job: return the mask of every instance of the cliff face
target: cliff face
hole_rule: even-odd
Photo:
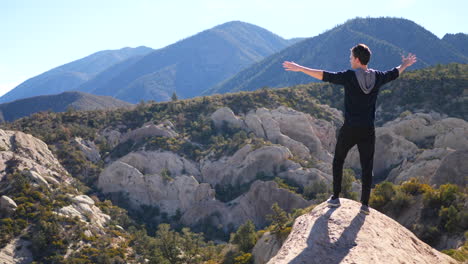
[[[370,215],[365,215],[359,212],[360,203],[351,200],[340,198],[342,205],[337,208],[330,208],[324,203],[320,204],[309,213],[296,219],[291,233],[277,254],[267,264],[328,263],[412,263],[416,264],[427,263],[459,263],[445,254],[439,252],[420,240],[411,232],[392,219],[371,208]]]

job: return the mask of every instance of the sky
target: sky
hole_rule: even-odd
[[[98,51],[143,46],[158,49],[220,24],[235,20],[251,23],[264,28],[284,38],[303,37],[313,37],[347,21],[356,17],[397,17],[412,20],[441,38],[447,33],[468,33],[468,0],[372,0],[330,0],[326,1],[302,0],[0,0],[0,96],[4,94],[24,81],[56,67],[87,56]]]

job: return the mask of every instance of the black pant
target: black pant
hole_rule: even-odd
[[[333,190],[335,197],[338,197],[341,191],[341,187],[343,170],[343,165],[348,152],[353,146],[357,144],[359,153],[362,172],[362,186],[361,203],[367,205],[368,205],[372,183],[373,171],[373,161],[375,145],[375,131],[374,127],[351,127],[345,124],[340,128],[338,135],[333,163]]]

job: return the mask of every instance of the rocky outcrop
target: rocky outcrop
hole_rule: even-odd
[[[458,150],[449,154],[442,159],[440,165],[432,178],[431,177],[430,183],[438,186],[443,184],[450,183],[458,185],[464,187],[466,187],[468,183],[468,150]]]
[[[409,180],[411,178],[417,178],[420,182],[429,184],[432,183],[436,172],[440,166],[443,159],[448,155],[455,151],[451,149],[445,149],[437,148],[423,151],[423,152],[410,160],[406,159],[397,167],[393,169],[388,175],[387,180],[392,182],[396,184],[400,184],[405,181]]]
[[[160,174],[164,170],[168,170],[173,177],[185,174],[188,175],[192,175],[198,177],[200,174],[197,164],[174,153],[167,151],[160,152],[156,151],[139,151],[130,153],[118,160],[134,167],[139,170],[143,174]]]
[[[262,236],[257,242],[254,247],[252,251],[252,253],[254,260],[254,264],[264,264],[268,262],[273,256],[275,256],[281,247],[283,241],[280,241],[275,235],[270,233],[271,232],[267,232],[262,235]]]
[[[127,155],[109,165],[99,176],[98,185],[104,193],[116,193],[121,192],[128,196],[128,200],[135,209],[139,209],[141,205],[158,206],[162,212],[166,212],[170,215],[174,215],[179,208],[183,212],[201,201],[214,199],[214,190],[206,183],[199,184],[194,175],[199,176],[200,174],[195,164],[173,153],[167,152],[136,152]]]
[[[0,130],[0,157],[0,181],[6,175],[8,167],[13,163],[15,168],[22,170],[26,169],[34,171],[43,176],[51,177],[61,181],[70,181],[68,174],[52,153],[44,142],[30,135],[17,131],[10,131]]]
[[[28,240],[25,240],[17,237],[11,240],[10,240],[8,244],[0,250],[0,263],[5,264],[25,264],[32,263],[33,259],[32,252],[28,249],[31,244]]]
[[[380,127],[376,129],[376,139],[374,161],[374,173],[377,177],[389,172],[393,168],[398,165],[406,159],[406,160],[414,156],[418,152],[418,148],[415,144],[396,134],[388,127]],[[349,151],[346,161],[345,166],[357,169],[361,169],[357,145]]]
[[[0,198],[0,218],[8,217],[16,210],[17,206],[17,205],[10,197],[3,195]]]
[[[339,208],[328,208],[325,202],[317,206],[311,212],[297,218],[290,234],[275,257],[268,262],[269,264],[328,263],[415,263],[457,263],[457,261],[431,247],[420,240],[411,232],[392,219],[374,209],[370,210],[370,216],[359,213],[360,203],[347,199],[340,199],[342,204]]]
[[[275,202],[285,211],[290,212],[295,208],[304,208],[310,205],[310,202],[304,199],[299,195],[278,187],[276,183],[271,181],[267,182],[259,181],[255,181],[251,186],[248,192],[225,204],[216,200],[208,201],[199,203],[185,212],[181,219],[182,223],[191,226],[208,221],[214,225],[220,227],[225,231],[229,231],[229,226],[237,228],[248,220],[252,220],[257,227],[262,228],[267,224],[266,216],[272,213],[271,208]]]
[[[47,180],[38,173],[36,171],[24,170],[23,169],[22,174],[27,178],[34,184],[40,185],[45,187],[50,190],[50,186]]]
[[[434,147],[439,148],[449,148],[457,150],[468,150],[468,123],[463,120],[455,118],[448,118],[442,120],[439,125],[445,133],[439,133],[436,137],[434,141]]]
[[[148,137],[155,136],[168,137],[172,138],[178,136],[178,133],[174,129],[174,125],[169,121],[165,121],[157,125],[151,122],[146,123],[141,127],[131,131],[121,136],[120,143],[126,142],[127,140],[131,139],[135,141]]]
[[[114,148],[115,147],[120,143],[120,139],[122,135],[122,132],[121,134],[120,129],[125,129],[125,127],[123,126],[119,126],[116,128],[108,127],[104,129],[100,132],[99,140],[101,141],[105,141],[109,146],[110,148]]]
[[[324,172],[316,168],[306,168],[300,167],[295,169],[290,169],[286,171],[279,174],[279,177],[295,182],[303,188],[312,184],[318,182],[322,181],[328,184],[332,184],[333,177],[332,175]]]
[[[243,121],[235,115],[233,111],[228,107],[224,107],[220,108],[216,111],[212,113],[211,118],[216,128],[219,129],[223,127],[224,124],[233,128],[245,128],[245,125]]]
[[[236,186],[254,181],[259,173],[271,176],[279,172],[281,168],[287,168],[294,163],[288,159],[292,157],[291,152],[285,147],[276,145],[270,146],[264,146],[254,150],[252,145],[247,144],[236,152],[233,156],[228,157],[224,157],[218,160],[214,161],[207,159],[202,161],[200,165],[201,169],[201,176],[200,181],[210,183],[213,187],[218,184],[225,185],[231,185]]]
[[[416,113],[402,118],[398,118],[385,124],[384,127],[388,127],[396,134],[402,136],[413,143],[427,147],[444,148],[448,147],[457,150],[468,149],[468,123],[462,119],[454,118],[444,118],[440,115],[436,113],[427,114],[421,113]]]
[[[77,137],[78,138],[74,138],[74,142],[79,148],[83,153],[88,160],[95,163],[99,161],[101,158],[101,156],[97,147],[94,143],[94,142]]]
[[[110,220],[110,216],[104,213],[96,206],[94,202],[89,196],[83,195],[80,195],[72,197],[72,204],[68,206],[62,208],[57,212],[61,215],[69,217],[76,217],[82,221],[90,223],[90,227],[98,232],[102,232],[102,228],[105,226],[106,222]]]
[[[315,119],[309,115],[283,106],[273,110],[262,108],[250,111],[247,115],[238,117],[227,107],[221,108],[214,112],[211,117],[216,127],[220,127],[224,123],[230,126],[251,131],[257,136],[267,139],[273,143],[282,145],[286,147],[295,155],[301,158],[309,158],[311,155],[318,159],[326,161],[331,161],[331,156],[335,143],[335,128],[334,124],[324,120]]]

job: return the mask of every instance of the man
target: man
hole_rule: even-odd
[[[329,72],[321,70],[311,69],[292,62],[284,61],[283,66],[286,71],[302,72],[320,80],[344,86],[345,93],[344,124],[339,131],[335,151],[333,163],[333,194],[327,201],[328,205],[334,207],[340,206],[339,195],[341,188],[343,165],[348,152],[357,143],[362,171],[361,213],[369,214],[369,209],[368,205],[372,183],[373,171],[373,163],[375,143],[375,131],[374,124],[376,99],[381,86],[395,79],[408,67],[415,63],[417,59],[416,56],[410,53],[407,57],[403,56],[401,65],[396,67],[389,71],[382,72],[371,69],[367,66],[371,56],[371,51],[365,44],[358,44],[351,49],[350,62],[352,70],[337,72]]]

